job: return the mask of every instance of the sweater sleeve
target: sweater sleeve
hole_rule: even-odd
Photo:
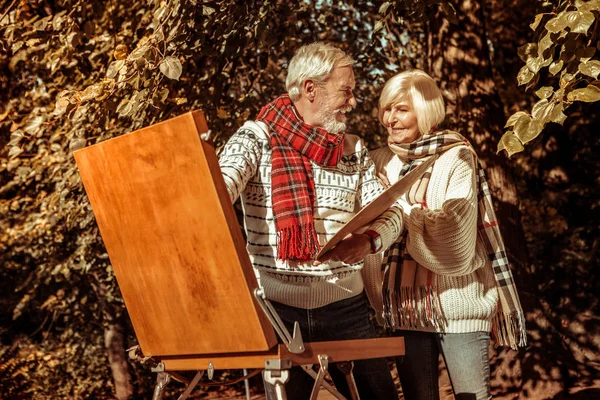
[[[236,201],[240,194],[245,188],[249,180],[256,174],[260,161],[262,153],[262,145],[259,133],[245,124],[230,138],[223,148],[219,158],[219,163],[224,180],[232,203]]]
[[[383,311],[382,286],[383,282],[383,272],[381,269],[381,265],[383,261],[383,253],[377,253],[379,254],[369,255],[365,258],[363,269],[360,271],[362,276],[366,293],[370,303],[375,312],[376,320],[379,325],[384,326]]]
[[[476,182],[475,160],[470,150],[465,147],[460,147],[458,151],[447,161],[442,162],[437,168],[448,168],[449,173],[447,182],[439,183],[439,187],[432,187],[433,177],[428,189],[427,198],[440,197],[441,209],[415,208],[411,209],[405,223],[408,231],[407,242],[407,250],[418,263],[438,274],[450,276],[459,276],[471,273],[481,265],[476,249],[477,237],[477,220],[478,206]],[[439,163],[444,159],[440,158]]]
[[[382,251],[386,249],[395,241],[402,231],[403,225],[403,217],[402,210],[399,206],[395,205],[387,210],[371,223],[368,228],[377,232],[381,237],[383,246]],[[358,190],[359,190],[360,209],[374,200],[385,190],[376,177],[376,171],[374,162],[371,159],[365,146],[362,156],[361,165],[363,166],[361,170],[361,177]]]

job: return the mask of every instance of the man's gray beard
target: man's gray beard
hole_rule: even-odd
[[[332,134],[340,134],[346,131],[346,122],[341,122],[336,120],[335,115],[336,113],[332,111],[326,101],[321,101],[320,108],[317,114],[318,119],[322,121],[322,127],[328,132]]]

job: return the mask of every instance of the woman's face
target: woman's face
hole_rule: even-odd
[[[418,120],[410,102],[406,100],[399,100],[394,102],[385,108],[382,119],[389,136],[387,141],[400,144],[410,143],[416,141],[421,135],[418,128]]]

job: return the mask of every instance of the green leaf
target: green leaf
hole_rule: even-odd
[[[586,2],[579,0],[575,0],[575,4],[579,11],[594,11],[592,10],[600,11],[600,0],[591,0]]]
[[[515,154],[524,150],[524,148],[521,142],[513,132],[506,132],[502,137],[499,142],[497,153],[503,150],[507,151],[509,157]]]
[[[24,151],[18,146],[14,146],[12,147],[11,147],[8,153],[8,158],[11,159],[15,158],[16,157]]]
[[[160,103],[164,104],[167,98],[169,93],[169,89],[167,88],[162,88],[155,93],[152,99],[152,103],[155,105],[162,104]]]
[[[591,60],[584,63],[580,63],[578,67],[578,70],[583,74],[591,77],[595,79],[597,79],[600,74],[600,61],[598,60]]]
[[[563,87],[567,87],[565,86],[575,78],[576,74],[571,74],[566,72],[566,70],[563,70],[561,74],[560,82],[560,86]]]
[[[116,60],[110,64],[107,70],[106,77],[109,78],[115,78],[118,73],[125,64],[125,60]]]
[[[387,1],[382,4],[381,5],[378,12],[380,13],[378,14],[384,15],[388,9],[391,4],[389,1]]]
[[[8,146],[16,146],[20,141],[23,137],[24,135],[22,130],[19,129],[15,131],[10,135],[10,140],[8,144]]]
[[[520,58],[521,58],[523,62],[526,62],[530,55],[536,54],[538,49],[538,47],[537,43],[528,43],[518,48],[518,54]]]
[[[44,116],[40,115],[28,120],[25,126],[24,131],[27,133],[32,134],[36,132],[37,130],[45,120]]]
[[[560,72],[564,64],[564,61],[562,60],[557,61],[559,62],[556,61],[552,62],[552,63],[549,67],[549,72],[554,75],[555,75],[559,72]]]
[[[117,107],[116,111],[119,115],[124,116],[126,116],[130,114],[133,110],[133,106],[132,102],[127,99],[123,99],[119,104]]]
[[[534,22],[529,25],[532,30],[535,31],[537,28],[542,19],[544,14],[537,14],[534,20]]]
[[[528,125],[526,129],[517,130],[516,125],[514,132],[515,134],[523,144],[527,143],[536,138],[540,134],[543,129],[543,124],[536,119],[532,119]]]
[[[535,104],[532,109],[532,117],[534,120],[543,121],[546,119],[547,115],[551,110],[551,106],[548,101],[547,98],[543,98]]]
[[[522,111],[518,111],[509,117],[508,121],[506,123],[505,127],[514,126],[515,124],[521,116],[525,116],[529,117],[530,116],[526,113]]]
[[[149,50],[149,46],[144,45],[135,49],[130,53],[129,58],[129,59],[133,60],[137,60],[144,56],[145,53]]]
[[[8,162],[6,166],[6,170],[10,172],[11,171],[17,168],[21,162],[21,159],[15,159],[8,161]]]
[[[75,151],[84,148],[86,144],[86,139],[84,138],[75,138],[70,141],[69,146],[70,151]]]
[[[34,30],[40,31],[44,31],[48,25],[49,22],[52,17],[53,16],[47,16],[35,22],[33,26]]]
[[[564,107],[562,102],[560,102],[555,104],[549,116],[549,120],[551,121],[562,125],[566,119],[567,117],[563,112],[563,107]]]
[[[572,11],[566,13],[567,21],[567,25],[571,28],[571,32],[587,34],[588,28],[594,23],[595,17],[593,13],[589,11]]]
[[[600,100],[600,88],[593,85],[588,85],[586,88],[576,89],[572,91],[567,94],[567,99],[570,101],[595,102]]]
[[[540,57],[531,57],[527,59],[526,65],[530,71],[534,73],[534,74],[538,72],[541,66],[541,61],[542,61]]]
[[[538,45],[537,53],[540,58],[544,58],[544,53],[549,49],[555,44],[551,37],[551,33],[547,33],[543,38],[539,40]]]
[[[546,28],[548,32],[555,33],[560,31],[567,27],[568,23],[567,18],[567,13],[563,11],[563,12],[560,13],[555,17],[551,19],[545,24],[545,28]]]
[[[213,8],[208,6],[204,6],[203,4],[203,16],[209,16],[213,14],[216,10]]]
[[[554,92],[554,88],[550,86],[544,86],[534,93],[541,99],[546,99],[550,97]]]
[[[159,66],[160,71],[167,77],[170,79],[179,80],[182,73],[182,67],[181,63],[177,57],[169,56],[162,60]]]
[[[525,113],[519,117],[514,125],[513,131],[526,131],[532,118],[527,114]]]
[[[531,71],[527,65],[526,65],[522,67],[517,76],[518,84],[521,85],[526,84],[531,81],[535,74]]]
[[[373,33],[377,33],[379,31],[383,28],[384,24],[382,20],[378,20],[375,24],[373,31]]]

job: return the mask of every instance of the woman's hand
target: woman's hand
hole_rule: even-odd
[[[370,237],[366,234],[360,234],[352,233],[347,236],[336,246],[331,250],[326,253],[320,258],[313,262],[313,266],[317,266],[326,261],[340,261],[346,264],[353,264],[362,261],[367,255],[371,254],[371,242]]]

